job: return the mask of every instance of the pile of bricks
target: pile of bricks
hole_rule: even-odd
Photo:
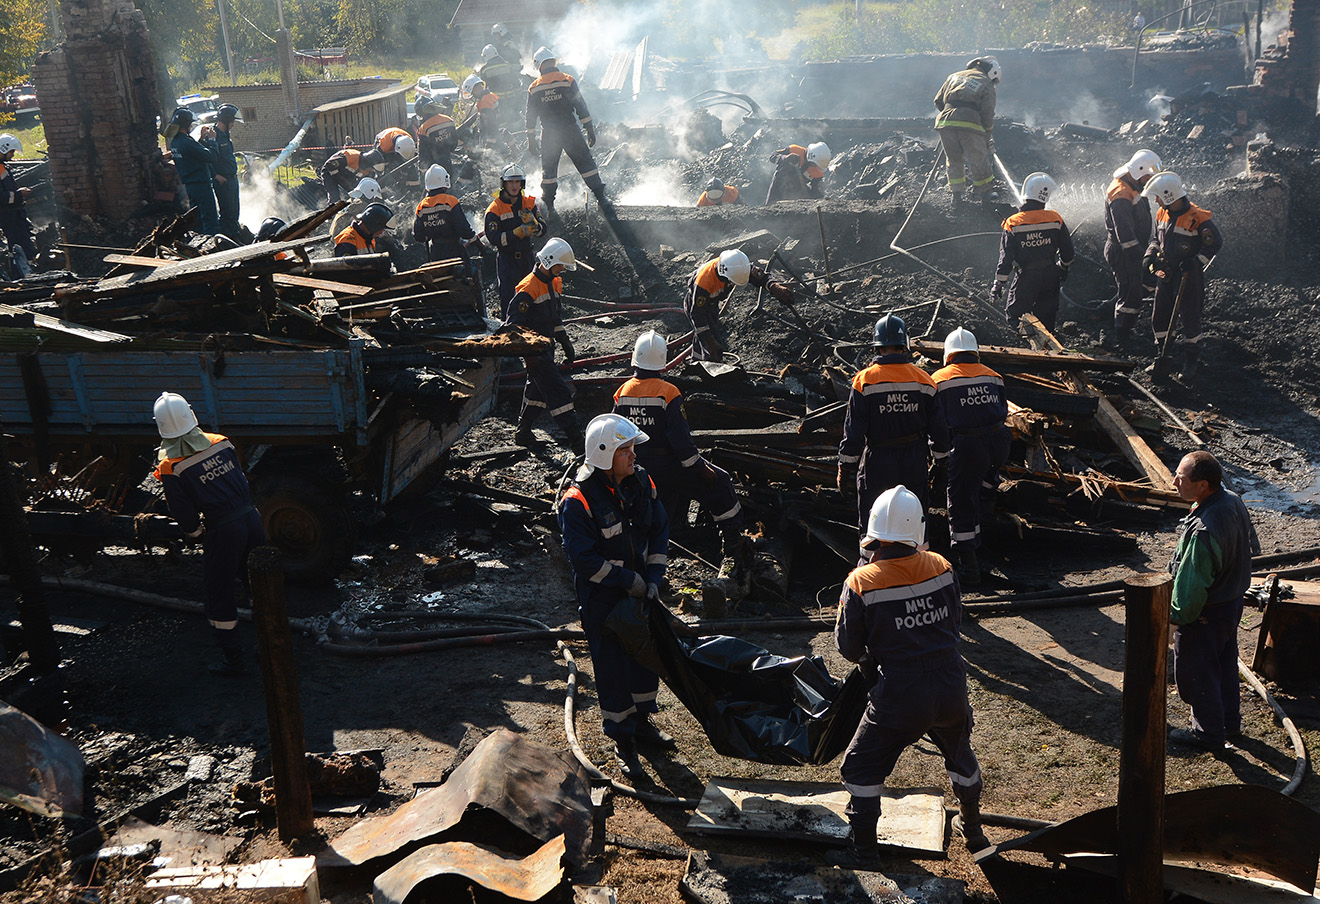
[[[74,214],[120,222],[130,216],[153,196],[152,176],[160,170],[161,155],[156,122],[162,111],[157,84],[156,68],[145,20],[130,0],[60,0],[60,13],[65,27],[66,41],[38,57],[33,72],[42,111],[56,202]]]
[[[1320,5],[1310,0],[1293,0],[1290,12],[1290,28],[1257,60],[1251,93],[1270,100],[1294,100],[1307,105],[1307,112],[1315,114],[1317,93],[1320,88]]]

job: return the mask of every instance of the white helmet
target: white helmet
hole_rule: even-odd
[[[999,62],[994,57],[985,57],[980,60],[986,66],[985,73],[994,83],[999,83],[1001,75],[1001,67]]]
[[[1167,207],[1188,195],[1181,179],[1177,174],[1170,172],[1161,172],[1153,177],[1147,184],[1142,192],[1144,196],[1154,198],[1160,206]]]
[[[439,164],[432,164],[427,170],[424,177],[424,187],[428,192],[439,189],[448,189],[451,184],[450,176],[447,170]]]
[[[537,255],[537,262],[539,266],[548,271],[555,265],[563,265],[567,271],[572,271],[576,269],[576,262],[573,250],[567,241],[557,237],[549,240]]]
[[[811,164],[822,170],[827,169],[832,159],[832,154],[826,143],[822,142],[815,142],[808,146],[806,154],[806,161]]]
[[[885,491],[874,502],[869,513],[865,539],[901,543],[915,547],[921,546],[925,541],[926,529],[924,509],[918,497],[901,485]]]
[[[396,138],[394,146],[395,152],[399,153],[406,160],[411,160],[416,154],[417,150],[415,141],[411,136],[405,135],[401,135]]]
[[[361,180],[354,189],[349,192],[350,197],[357,199],[365,199],[369,201],[383,200],[383,192],[378,182],[374,179],[368,177]]]
[[[750,278],[751,264],[746,254],[740,250],[733,249],[722,252],[718,260],[717,273],[721,278],[731,282],[738,286],[743,286],[747,284]]]
[[[471,97],[477,85],[484,85],[484,80],[474,73],[468,76],[463,83],[461,89],[462,94],[466,97]]]
[[[1135,152],[1126,165],[1126,172],[1134,180],[1138,181],[1143,178],[1155,175],[1162,170],[1162,163],[1160,158],[1154,151],[1147,149],[1142,149]]]
[[[191,407],[184,397],[175,393],[163,392],[155,402],[153,412],[160,436],[164,439],[172,439],[185,435],[199,424]]]
[[[533,55],[533,63],[538,72],[546,62],[557,60],[555,53],[549,48],[543,45],[536,50]]]
[[[494,44],[486,44],[481,51],[481,56],[484,61],[488,62],[499,57],[499,53]]]
[[[948,363],[953,354],[960,352],[979,352],[979,347],[974,334],[960,326],[949,333],[944,342],[944,364]]]
[[[667,343],[665,338],[652,329],[643,333],[637,338],[631,361],[633,367],[645,370],[654,371],[662,370],[667,363]]]
[[[503,167],[500,178],[501,183],[511,180],[519,180],[526,181],[526,175],[524,169],[517,163],[509,163]]]
[[[506,37],[509,33],[508,28],[502,23],[495,23],[492,27],[491,32],[493,37],[497,39]]]
[[[6,154],[10,152],[17,152],[22,150],[21,142],[13,134],[0,134],[0,155]]]
[[[1059,190],[1058,184],[1047,174],[1043,172],[1035,172],[1026,177],[1022,186],[1021,195],[1024,201],[1037,201],[1043,203],[1047,203],[1052,195]]]
[[[597,416],[587,426],[585,437],[585,461],[588,468],[609,469],[613,467],[614,455],[618,448],[630,442],[639,443],[645,442],[650,438],[629,419],[620,415],[611,413]]]

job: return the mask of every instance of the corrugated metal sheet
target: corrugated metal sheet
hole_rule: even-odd
[[[543,845],[537,852],[520,859],[487,846],[458,841],[423,847],[377,877],[373,885],[372,904],[403,904],[411,892],[423,882],[445,876],[460,877],[512,899],[531,902],[540,900],[550,894],[563,880],[564,837],[560,835]]]

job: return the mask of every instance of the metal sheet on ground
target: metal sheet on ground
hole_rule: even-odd
[[[0,701],[0,800],[41,816],[81,815],[84,803],[84,760],[77,747],[18,709]]]
[[[713,779],[706,787],[701,802],[686,827],[701,834],[731,834],[796,839],[834,845],[846,844],[850,828],[844,812],[850,795],[835,783],[778,782]],[[943,792],[935,788],[885,789],[883,793],[882,816],[877,829],[881,845],[937,856],[944,856],[944,814]]]
[[[800,860],[788,862],[722,855],[708,852],[694,852],[690,857],[680,887],[689,896],[702,904],[781,904],[788,901],[809,904],[943,904],[960,904],[964,898],[965,882],[931,876],[909,877],[901,876],[889,877],[879,872],[859,871],[814,865]]]
[[[458,841],[423,847],[377,877],[373,886],[373,901],[377,904],[402,904],[420,884],[446,876],[460,877],[512,899],[523,901],[538,901],[551,893],[563,880],[564,836],[560,835],[543,845],[539,850],[525,858],[520,858],[487,846]]]
[[[1320,888],[1309,895],[1286,883],[1259,877],[1240,876],[1208,871],[1165,860],[1163,868],[1164,886],[1166,890],[1176,892],[1207,904],[1320,904]],[[1062,862],[1109,876],[1114,876],[1116,858],[1108,855],[1079,854],[1066,856]]]
[[[133,817],[122,824],[109,839],[105,846],[127,846],[159,840],[161,845],[158,857],[169,859],[168,866],[222,864],[243,841],[240,837],[166,828],[148,823]]]

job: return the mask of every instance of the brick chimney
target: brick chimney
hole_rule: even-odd
[[[1297,102],[1308,115],[1316,114],[1317,93],[1320,89],[1320,4],[1313,0],[1293,0],[1290,11],[1289,30],[1282,35],[1277,45],[1272,46],[1257,60],[1253,82],[1254,92],[1269,100],[1287,100]]]
[[[56,201],[76,214],[114,221],[124,221],[152,197],[152,173],[161,158],[156,118],[173,110],[162,110],[157,85],[156,67],[144,16],[130,0],[59,0],[65,40],[55,48],[38,56],[34,69],[34,80],[42,111]]]

